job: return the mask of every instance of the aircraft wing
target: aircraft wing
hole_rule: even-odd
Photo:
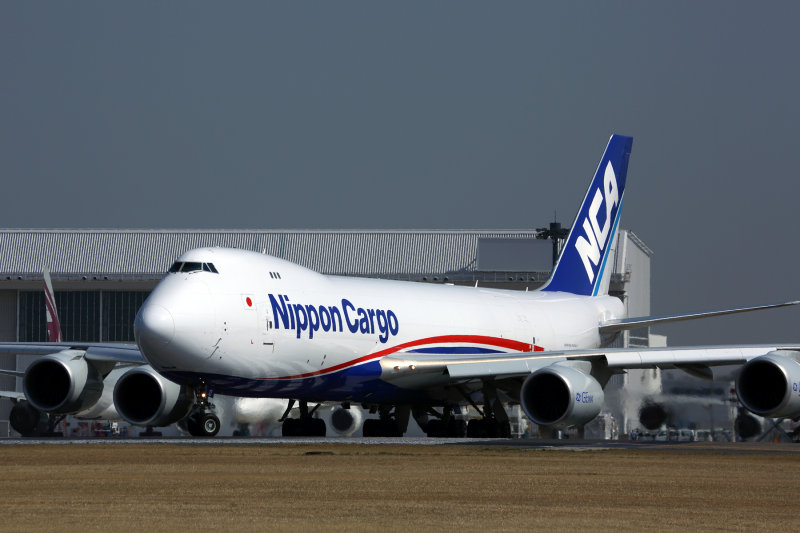
[[[86,359],[94,362],[105,363],[147,364],[136,345],[132,344],[98,343],[57,343],[1,342],[0,347],[0,353],[5,353],[29,355],[44,355],[56,353],[66,350],[74,350],[83,351]]]
[[[0,391],[0,398],[15,400],[26,400],[25,394],[23,392],[7,391]]]
[[[136,366],[146,364],[145,360],[139,351],[137,345],[127,344],[95,343],[36,343],[2,342],[0,346],[0,353],[30,355],[42,355],[55,354],[68,350],[73,354],[81,356],[95,364],[104,376],[115,368],[130,366]],[[14,400],[26,400],[25,394],[21,392],[0,390],[0,398],[6,398]],[[25,373],[14,370],[0,369],[0,375],[4,375],[23,378]]]
[[[775,351],[800,351],[800,346],[772,345],[717,346],[676,348],[612,348],[592,350],[569,350],[565,351],[525,352],[510,354],[463,356],[425,354],[425,358],[417,358],[410,354],[398,354],[381,359],[382,379],[404,388],[424,388],[487,378],[502,379],[524,377],[544,366],[563,361],[584,361],[605,366],[613,373],[620,373],[627,369],[650,368],[681,369],[699,377],[711,378],[710,367],[714,366],[743,363],[753,358]]]
[[[717,316],[767,309],[785,307],[800,304],[800,301],[790,301],[781,303],[756,306],[733,308],[712,311],[678,314],[627,318],[608,321],[600,325],[600,334],[606,334],[616,333],[622,331],[641,328],[668,323]]]

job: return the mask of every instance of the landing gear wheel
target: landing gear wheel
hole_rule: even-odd
[[[298,436],[299,434],[298,430],[299,426],[299,420],[292,418],[288,418],[283,421],[282,426],[282,437],[289,437]]]
[[[426,435],[431,438],[440,438],[445,436],[443,428],[444,425],[441,419],[435,419],[429,421],[426,426]]]
[[[24,437],[31,437],[39,435],[46,431],[48,419],[46,415],[42,413],[26,402],[16,402],[12,408],[9,415],[10,426]]]
[[[402,434],[399,429],[397,423],[390,419],[389,420],[373,419],[366,419],[361,430],[364,437],[402,437]]]
[[[208,437],[212,437],[216,436],[220,429],[220,421],[218,417],[212,413],[206,413],[201,416],[200,424],[201,428],[202,436]]]
[[[207,387],[206,382],[202,381],[193,387],[193,392],[195,396],[195,403],[190,414],[186,419],[186,427],[190,434],[195,437],[214,437],[219,431],[221,426],[219,418],[215,414],[215,407],[212,401],[213,395],[213,388]]]
[[[510,423],[507,421],[499,421],[495,419],[490,419],[484,418],[470,420],[467,429],[467,436],[471,438],[511,438],[511,432]]]
[[[186,427],[190,434],[195,437],[213,437],[218,433],[221,426],[219,418],[213,413],[208,412],[190,416],[186,421]]]
[[[461,419],[451,419],[447,425],[447,429],[448,437],[453,438],[463,438],[466,433],[466,422]]]
[[[448,420],[435,419],[428,422],[426,429],[426,433],[428,437],[437,438],[463,438],[467,428],[465,421],[460,419],[449,418]]]
[[[326,425],[324,420],[310,417],[305,419],[287,418],[282,424],[282,436],[287,437],[302,436],[311,437],[315,436],[320,437],[326,436]]]
[[[201,436],[199,427],[198,422],[195,416],[189,416],[185,421],[186,429],[190,435],[195,436]]]

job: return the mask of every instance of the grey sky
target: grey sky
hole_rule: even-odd
[[[225,228],[465,228],[510,229],[546,226],[556,210],[561,221],[569,225],[611,132],[635,136],[622,222],[653,247],[653,312],[666,313],[798,299],[798,118],[797,22],[800,4],[735,2],[409,3],[209,3],[3,2],[0,6],[0,170],[5,191],[0,227]],[[800,310],[782,310],[662,328],[674,344],[800,340]]]

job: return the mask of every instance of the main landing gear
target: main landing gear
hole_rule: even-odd
[[[435,438],[460,438],[464,437],[466,430],[466,424],[465,420],[456,418],[452,407],[446,406],[440,414],[431,408],[428,413],[436,417],[420,424],[428,437]]]
[[[314,413],[320,404],[309,410],[307,401],[300,401],[299,409],[300,413],[300,418],[290,418],[288,417],[296,401],[291,399],[283,415],[279,420],[282,424],[282,436],[287,437],[301,436],[310,437],[308,436],[322,437],[326,436],[326,425],[324,420],[312,417]]]
[[[213,391],[208,391],[206,386],[203,384],[195,388],[195,403],[189,415],[186,420],[186,425],[187,429],[192,436],[199,437],[212,437],[216,436],[220,429],[221,425],[219,418],[215,415],[215,407],[211,400],[213,397]]]
[[[24,437],[48,437],[63,436],[63,433],[55,431],[56,426],[64,419],[65,415],[50,415],[41,412],[32,406],[25,400],[14,400],[14,404],[9,414],[9,421],[12,428]]]
[[[399,406],[383,405],[376,408],[379,415],[379,419],[365,419],[362,429],[362,433],[364,437],[402,437],[407,429],[411,411],[410,406]]]
[[[473,402],[473,406],[482,416],[482,418],[470,420],[467,429],[467,437],[474,438],[511,438],[511,430],[509,418],[501,402],[498,398],[497,392],[493,385],[487,383],[484,385],[483,394],[484,403],[482,412]]]
[[[456,417],[457,410],[450,406],[445,406],[440,414],[431,407],[426,412],[415,411],[415,418],[428,437],[437,438],[461,438],[465,436],[472,438],[511,438],[511,428],[509,419],[494,385],[490,382],[485,382],[482,390],[483,402],[483,410],[479,407],[465,391],[461,391],[464,400],[468,403],[480,414],[481,418],[471,420],[467,423],[464,419]],[[432,420],[426,415],[433,415]]]

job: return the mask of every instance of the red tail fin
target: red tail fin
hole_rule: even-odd
[[[48,268],[45,267],[43,271],[46,308],[47,314],[47,327],[49,339],[49,342],[62,342],[62,336],[59,319],[58,318],[53,290]]]

